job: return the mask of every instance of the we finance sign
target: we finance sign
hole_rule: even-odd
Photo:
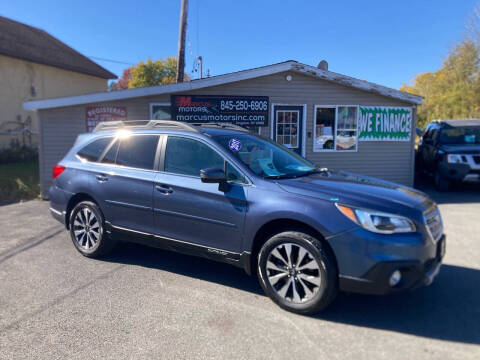
[[[359,141],[409,141],[410,139],[412,126],[412,109],[407,107],[388,107],[366,106],[360,106],[358,127],[359,133]]]

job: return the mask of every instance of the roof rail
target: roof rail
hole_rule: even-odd
[[[153,129],[155,128],[178,129],[196,132],[203,132],[197,126],[183,122],[168,120],[131,120],[127,121],[112,121],[100,122],[93,130],[93,132],[107,131],[111,130],[126,129],[124,128],[133,129]]]
[[[205,127],[214,128],[230,129],[239,131],[248,132],[248,129],[245,128],[240,126],[229,123],[191,123],[191,125],[207,128]]]

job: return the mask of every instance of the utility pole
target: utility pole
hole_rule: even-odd
[[[200,79],[204,78],[203,77],[203,60],[202,56],[198,56],[199,65],[200,69]]]
[[[188,9],[188,0],[181,0],[182,2],[180,16],[178,47],[177,71],[177,75],[176,82],[180,83],[184,81],[185,56],[185,43],[187,27]]]

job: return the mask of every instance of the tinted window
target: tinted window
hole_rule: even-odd
[[[232,182],[240,183],[244,183],[246,182],[244,177],[229,163],[227,161],[225,169],[227,181]]]
[[[115,162],[116,157],[119,143],[119,141],[116,141],[110,148],[107,152],[103,158],[101,162],[103,163],[107,163],[114,164]]]
[[[155,135],[135,135],[121,140],[116,159],[116,164],[119,165],[136,168],[152,170],[154,166],[154,161],[159,137]]]
[[[200,169],[211,168],[218,168],[223,169],[224,159],[212,149],[199,141],[180,137],[169,137],[168,139],[165,157],[165,171],[168,172],[178,174],[195,176],[200,177]]]
[[[108,137],[109,138],[101,138],[94,141],[83,148],[77,153],[78,156],[88,161],[96,161],[100,156],[103,152],[109,143],[111,142],[112,138]]]

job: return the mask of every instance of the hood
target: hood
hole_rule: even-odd
[[[286,179],[278,180],[278,185],[285,191],[302,195],[316,197],[349,205],[389,212],[401,212],[402,208],[406,210],[413,208],[427,208],[433,204],[426,194],[411,188],[383,180],[375,178],[342,171],[333,171],[329,170],[324,172],[312,174],[308,176],[291,179]]]
[[[441,145],[438,147],[446,153],[453,154],[480,154],[480,145],[474,144],[469,145],[461,144],[451,144],[449,145]]]

